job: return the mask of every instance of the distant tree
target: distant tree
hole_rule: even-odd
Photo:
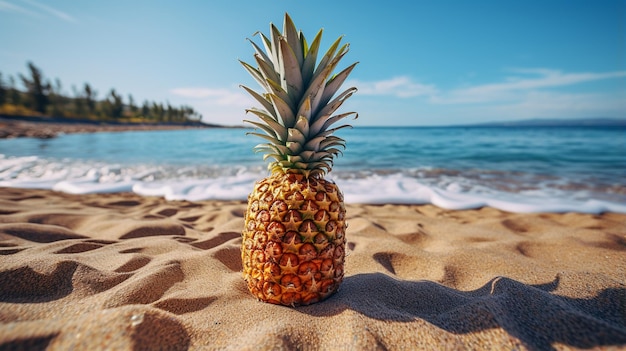
[[[59,78],[55,78],[55,84],[53,88],[53,92],[58,95],[63,97],[62,84]]]
[[[65,102],[65,98],[62,91],[62,84],[60,79],[56,78],[54,86],[51,87],[50,94],[50,102],[51,106],[50,113],[54,116],[64,116],[67,112],[64,106]]]
[[[167,105],[167,109],[165,112],[166,118],[165,116],[166,121],[171,123],[176,121],[176,112],[169,102],[168,100]]]
[[[115,90],[116,89],[112,89],[104,102],[104,111],[105,117],[111,117],[117,119],[121,118],[123,113],[123,107],[124,109],[122,98]]]
[[[150,106],[148,101],[146,99],[143,103],[141,111],[141,115],[145,118],[149,119],[150,117]]]
[[[128,107],[131,117],[135,117],[137,116],[138,108],[135,104],[132,94],[129,94],[128,97]]]
[[[72,87],[73,97],[71,101],[73,105],[73,112],[76,116],[80,117],[84,117],[85,115],[85,106],[84,99],[82,95],[78,90],[74,84]]]
[[[96,104],[97,92],[93,90],[89,84],[85,82],[84,89],[84,102],[87,108],[89,114],[91,115],[95,114],[96,110]]]
[[[32,62],[28,62],[28,67],[30,71],[31,77],[30,79],[20,74],[20,77],[26,89],[28,95],[30,107],[36,111],[44,114],[49,103],[49,95],[51,88],[50,83],[44,80],[41,70],[35,66]]]
[[[189,106],[184,105],[176,107],[167,102],[165,104],[154,101],[145,100],[141,106],[137,104],[132,94],[128,94],[128,104],[124,104],[123,97],[113,89],[101,100],[97,99],[98,94],[89,83],[85,83],[82,89],[72,86],[71,91],[72,96],[63,94],[63,87],[60,79],[56,78],[53,85],[49,80],[44,78],[42,71],[31,62],[27,63],[30,75],[18,75],[26,90],[17,89],[15,77],[9,75],[8,79],[0,73],[0,105],[13,105],[2,110],[18,114],[32,114],[37,112],[43,115],[66,116],[75,116],[106,120],[108,119],[139,118],[145,121],[177,123],[182,123],[201,120],[202,116]]]
[[[202,115],[195,111],[192,107],[184,105],[181,108],[184,112],[185,119],[189,121],[197,122],[201,121],[202,117]]]
[[[5,85],[2,75],[1,71],[0,74],[0,106],[4,104],[7,99],[8,92],[8,88]]]
[[[155,102],[152,103],[151,114],[153,119],[159,122],[164,122],[165,119],[163,106],[162,104],[158,104]]]
[[[9,86],[8,97],[9,103],[13,104],[13,105],[17,106],[22,104],[22,100],[20,91],[17,89],[16,84],[15,78],[13,76],[9,76]]]

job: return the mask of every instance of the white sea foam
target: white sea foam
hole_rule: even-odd
[[[447,189],[425,184],[418,179],[410,178],[400,174],[395,174],[384,176],[373,176],[368,178],[354,179],[347,181],[336,181],[344,193],[346,202],[353,203],[383,204],[387,203],[408,204],[433,204],[443,208],[456,210],[477,208],[488,206],[511,212],[577,212],[590,213],[613,212],[626,213],[626,205],[619,203],[594,199],[579,199],[573,195],[563,191],[556,197],[549,193],[537,193],[532,195],[520,193],[512,193],[489,189],[483,187],[477,191],[460,191],[461,186],[451,186]]]
[[[401,204],[431,204],[448,209],[469,209],[489,206],[511,212],[577,212],[590,213],[613,212],[626,213],[626,206],[619,196],[607,200],[586,189],[575,190],[549,186],[548,182],[541,183],[533,179],[531,184],[519,184],[510,189],[501,189],[507,184],[499,178],[486,180],[479,177],[466,177],[461,173],[450,173],[424,169],[405,172],[394,171],[380,172],[348,172],[329,175],[338,185],[343,192],[347,203],[380,204],[390,203]],[[0,155],[0,187],[39,188],[77,194],[117,192],[132,192],[145,196],[160,196],[170,200],[184,200],[195,201],[216,199],[223,200],[245,200],[255,181],[267,175],[266,171],[261,168],[180,167],[151,165],[120,165],[62,160],[52,161],[36,157],[7,157]]]

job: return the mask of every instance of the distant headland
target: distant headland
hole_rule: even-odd
[[[220,125],[208,124],[198,121],[193,121],[178,123],[144,123],[112,121],[103,122],[91,120],[56,117],[20,116],[9,116],[0,114],[0,139],[26,137],[32,137],[42,139],[50,139],[62,134],[84,133],[107,132],[136,131],[147,130],[172,130],[187,129],[210,128],[228,128]]]
[[[138,104],[130,93],[125,98],[113,88],[103,97],[99,99],[98,92],[87,82],[82,88],[72,87],[72,94],[67,94],[58,78],[53,81],[45,77],[40,69],[31,62],[27,63],[29,75],[18,74],[18,80],[11,76],[5,79],[0,71],[0,138],[25,137],[52,138],[62,133],[81,133],[105,131],[149,130],[200,128],[214,128],[223,126],[202,122],[202,115],[189,106],[172,106],[169,102],[165,103],[147,100]],[[17,87],[20,82],[22,87]]]

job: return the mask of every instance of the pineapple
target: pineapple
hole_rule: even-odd
[[[342,282],[344,273],[346,224],[343,195],[334,183],[323,178],[331,170],[333,160],[345,146],[345,141],[331,133],[350,125],[330,126],[349,116],[359,117],[356,112],[333,114],[357,89],[353,87],[335,96],[335,94],[357,63],[352,64],[337,74],[331,75],[341,59],[348,51],[348,44],[341,45],[341,37],[334,42],[316,66],[322,31],[319,31],[309,46],[302,32],[297,30],[289,15],[285,14],[283,32],[271,23],[269,38],[260,32],[265,51],[251,40],[257,67],[241,61],[244,67],[264,89],[260,94],[248,87],[242,86],[262,107],[245,110],[259,117],[258,121],[243,120],[257,128],[250,134],[263,138],[266,142],[256,146],[255,151],[265,153],[264,159],[273,159],[269,164],[270,175],[256,183],[248,198],[242,244],[243,275],[252,294],[262,301],[290,306],[307,305],[324,299],[334,293]]]

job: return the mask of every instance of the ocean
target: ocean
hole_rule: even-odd
[[[357,127],[339,131],[337,135],[347,140],[347,149],[335,161],[333,171],[326,177],[336,182],[344,194],[347,203],[386,204],[432,204],[449,209],[465,209],[489,206],[512,212],[570,212],[600,213],[605,211],[626,213],[626,129],[610,127]],[[219,129],[151,131],[62,135],[52,139],[21,138],[0,140],[0,187],[40,188],[72,193],[134,192],[146,196],[161,196],[173,200],[245,200],[255,181],[269,175],[261,154],[253,153],[252,148],[263,140],[246,134],[246,129]]]

